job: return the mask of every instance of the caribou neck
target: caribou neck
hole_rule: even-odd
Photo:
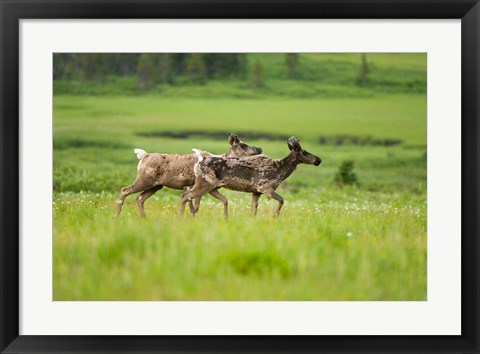
[[[294,152],[293,151],[287,156],[279,161],[278,176],[281,181],[285,180],[294,172],[297,167],[299,163],[299,162],[296,157]]]

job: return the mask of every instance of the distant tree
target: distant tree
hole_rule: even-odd
[[[53,76],[54,80],[69,80],[73,78],[75,74],[75,69],[74,65],[73,58],[75,54],[67,53],[53,53]]]
[[[233,77],[231,76],[241,77],[245,75],[246,64],[245,59],[245,54],[240,53],[229,53],[225,54],[219,54],[218,59],[219,64],[218,67],[220,77]]]
[[[119,75],[124,76],[128,76],[136,74],[137,67],[140,55],[136,53],[119,53],[115,55],[115,72]]]
[[[93,65],[90,54],[76,53],[73,58],[75,71],[75,76],[82,80],[90,80],[92,76],[93,72]]]
[[[137,69],[138,81],[138,85],[140,89],[147,89],[153,84],[154,74],[154,64],[151,55],[152,54],[144,53],[140,55],[138,60]]]
[[[186,70],[186,63],[188,56],[188,54],[184,53],[172,53],[171,56],[173,70],[175,75],[177,76],[181,76],[185,74]]]
[[[71,56],[74,71],[73,78],[89,81],[104,81],[108,74],[109,66],[109,57],[102,53],[78,53]]]
[[[188,55],[186,63],[186,73],[192,82],[199,84],[204,84],[206,80],[206,71],[205,64],[203,59],[203,55],[200,53],[193,53]]]
[[[204,61],[205,67],[206,76],[209,78],[215,78],[217,74],[218,69],[217,66],[217,58],[218,54],[212,53],[205,53],[203,57]]]
[[[246,63],[246,54],[242,53],[208,53],[203,55],[204,60],[206,69],[206,73],[207,77],[215,79],[219,78],[238,77],[243,78],[245,77]]]
[[[297,53],[287,53],[285,57],[285,63],[287,68],[288,76],[289,78],[293,79],[297,79],[299,76],[298,68],[299,64],[299,54]]]
[[[158,82],[165,84],[172,84],[174,80],[174,71],[172,63],[172,55],[169,53],[164,53],[158,55],[156,62],[157,73],[156,77]]]
[[[131,53],[55,53],[53,63],[54,79],[59,80],[68,80],[73,79],[91,81],[104,81],[106,77],[110,75],[117,76],[128,76],[136,74],[138,59],[141,54]]]
[[[239,53],[238,55],[237,53],[238,63],[238,69],[237,73],[238,77],[242,79],[246,79],[247,75],[248,62],[246,53]]]
[[[360,68],[357,79],[357,85],[361,86],[365,86],[368,83],[369,79],[369,74],[370,70],[366,54],[362,52],[361,57],[361,63]]]
[[[262,71],[262,65],[260,61],[256,60],[253,67],[251,79],[251,87],[254,89],[258,89],[264,86]]]
[[[238,72],[239,65],[238,54],[234,53],[228,53],[224,54],[220,54],[219,58],[220,60],[220,72],[222,77],[224,77],[235,76]]]

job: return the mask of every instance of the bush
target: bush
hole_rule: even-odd
[[[347,185],[359,185],[359,182],[356,174],[354,171],[354,161],[350,160],[346,160],[341,162],[341,164],[334,178],[335,183],[340,186]]]

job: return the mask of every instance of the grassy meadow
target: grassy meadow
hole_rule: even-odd
[[[279,55],[257,55],[263,64],[264,88],[252,89],[242,80],[218,80],[202,84],[158,85],[148,92],[137,92],[135,77],[110,78],[100,83],[86,84],[78,80],[54,82],[53,201],[54,230],[53,239],[53,300],[427,300],[427,237],[426,56],[422,54],[369,54],[370,80],[366,87],[355,84],[359,60],[359,54],[309,54],[301,57],[300,78],[294,81],[284,75]],[[134,182],[138,161],[132,149],[141,148],[149,152],[189,154],[193,147],[219,154],[228,151],[227,132],[234,132],[246,143],[261,147],[271,158],[284,158],[289,152],[285,139],[293,135],[300,138],[303,149],[323,158],[322,166],[301,165],[276,191],[286,199],[280,217],[272,217],[276,202],[262,195],[257,217],[250,217],[250,194],[220,190],[229,199],[230,217],[224,220],[222,203],[208,195],[204,196],[198,216],[179,217],[178,213],[181,191],[164,188],[145,203],[147,219],[140,218],[133,195],[127,198],[120,218],[116,219],[114,213],[120,189]],[[344,161],[354,161],[353,171],[359,183],[341,185],[334,180]]]

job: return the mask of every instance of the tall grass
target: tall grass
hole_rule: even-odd
[[[124,207],[124,215],[118,220],[113,219],[114,195],[106,194],[72,193],[56,195],[54,207],[54,300],[426,300],[426,205],[423,197],[412,197],[407,194],[388,195],[351,189],[342,193],[322,191],[314,196],[299,199],[289,194],[285,195],[286,203],[280,218],[272,218],[274,203],[261,199],[259,215],[255,218],[249,216],[249,197],[238,193],[228,193],[232,210],[230,220],[223,220],[220,204],[205,197],[197,218],[178,216],[178,200],[151,199],[147,204],[148,220],[139,217],[132,198]]]

